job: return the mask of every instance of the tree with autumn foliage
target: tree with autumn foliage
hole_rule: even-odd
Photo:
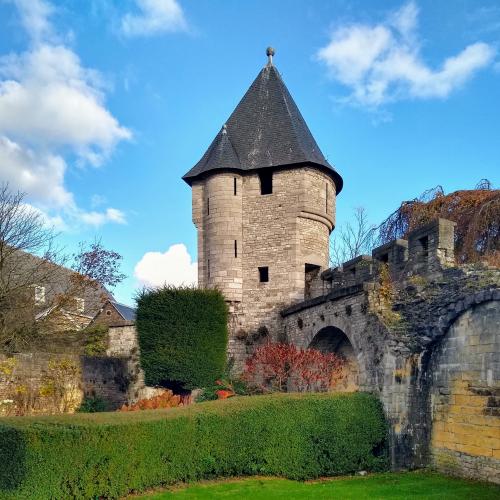
[[[409,232],[437,218],[446,218],[457,223],[455,230],[455,255],[458,264],[486,261],[491,265],[500,266],[500,190],[494,189],[489,181],[483,180],[472,190],[461,190],[446,194],[440,185],[435,188],[425,192],[417,198],[405,202],[379,226],[378,244],[383,244],[398,238],[406,238]]]
[[[257,348],[253,355],[247,361],[243,377],[249,386],[262,392],[319,392],[326,391],[343,378],[343,369],[345,362],[343,358],[333,353],[323,353],[314,349],[302,349],[292,345],[280,343],[268,343]]]

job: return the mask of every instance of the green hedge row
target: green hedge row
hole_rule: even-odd
[[[227,306],[221,291],[188,287],[177,287],[165,286],[157,289],[143,291],[137,298],[137,313],[136,324],[140,349],[140,362],[144,371],[147,385],[160,385],[177,389],[192,389],[210,385],[223,374],[225,365],[228,334],[227,329]]]
[[[385,449],[386,425],[379,402],[371,395],[361,393],[341,395],[316,394],[243,397],[194,405],[186,408],[125,413],[80,414],[71,416],[0,419],[0,498],[14,499],[85,498],[116,498],[133,490],[140,491],[151,487],[204,478],[261,474],[281,476],[300,480],[355,472],[359,470],[383,470],[387,464]]]

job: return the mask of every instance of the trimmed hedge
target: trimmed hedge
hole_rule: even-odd
[[[207,478],[261,474],[281,476],[298,480],[349,473],[361,470],[384,470],[387,465],[385,446],[386,425],[380,404],[373,396],[363,393],[338,395],[318,394],[303,395],[289,394],[234,398],[229,400],[204,403],[178,409],[120,413],[79,414],[74,416],[6,418],[0,420],[0,497],[8,499],[87,498],[116,498],[132,490],[141,491],[151,487]]]
[[[200,289],[189,287],[174,287],[166,286],[159,289],[147,290],[140,294],[137,300],[137,315],[136,322],[140,351],[140,359],[147,385],[179,386],[183,389],[192,389],[213,384],[223,373],[226,360],[227,338],[227,306],[221,293],[217,290]]]

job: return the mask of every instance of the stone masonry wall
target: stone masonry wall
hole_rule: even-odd
[[[152,395],[154,391],[144,386],[144,375],[139,365],[137,336],[134,324],[110,326],[108,334],[108,346],[104,356],[84,356],[81,334],[61,334],[51,341],[37,347],[37,351],[18,353],[11,355],[0,355],[0,415],[11,414],[43,414],[75,411],[80,405],[84,397],[99,397],[107,401],[110,409],[115,409],[121,406]]]
[[[457,319],[432,354],[432,387],[431,394],[432,428],[431,452],[433,462],[440,470],[469,477],[491,480],[500,483],[500,309],[497,302],[490,301],[468,310]]]
[[[295,304],[283,311],[283,328],[289,341],[301,347],[308,347],[328,331],[333,336],[344,334],[352,346],[359,369],[359,388],[378,394],[383,404],[390,426],[391,457],[394,469],[422,467],[432,464],[442,471],[479,479],[499,482],[500,470],[498,455],[500,439],[500,417],[498,411],[500,400],[500,270],[477,265],[458,268],[442,268],[438,276],[433,268],[433,279],[411,273],[409,279],[393,284],[396,288],[390,302],[381,299],[376,276],[370,277],[371,281],[331,290],[328,294]]]
[[[244,360],[256,344],[264,338],[277,338],[280,322],[280,310],[287,305],[304,299],[306,291],[306,264],[315,269],[325,270],[328,265],[329,235],[334,226],[335,186],[329,175],[310,167],[298,167],[291,169],[279,169],[273,172],[272,194],[262,195],[258,173],[249,173],[242,176],[229,172],[215,173],[193,184],[193,219],[198,231],[199,286],[219,287],[228,302],[230,311],[229,327],[230,331],[229,354],[236,362],[236,371],[241,371]],[[268,267],[269,282],[260,282],[259,268]]]

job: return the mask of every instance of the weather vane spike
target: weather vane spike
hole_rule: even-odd
[[[266,54],[268,57],[268,66],[272,66],[273,64],[273,57],[275,53],[275,49],[272,47],[268,47],[266,50]]]

